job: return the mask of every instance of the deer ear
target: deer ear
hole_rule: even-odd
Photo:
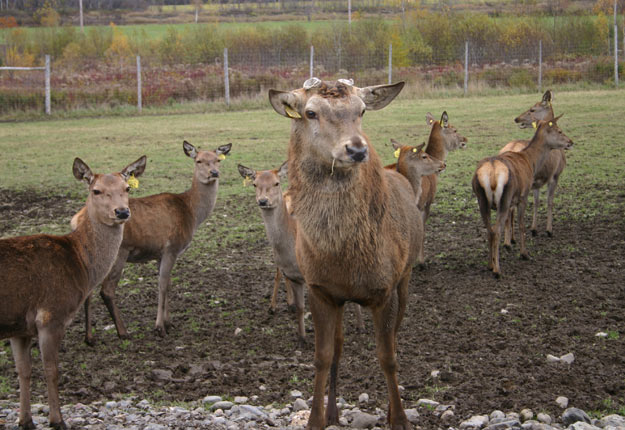
[[[278,170],[278,176],[282,179],[283,179],[287,176],[288,172],[288,161],[285,161],[280,167]]]
[[[231,151],[232,143],[227,143],[229,144],[223,145],[218,147],[215,151],[217,155],[226,155]]]
[[[145,170],[147,159],[145,155],[139,158],[139,159],[125,167],[120,173],[126,181],[131,176],[137,177],[143,174]]]
[[[401,91],[406,83],[401,81],[395,84],[380,85],[361,88],[357,88],[357,94],[365,104],[367,110],[378,110],[383,108],[389,104]]]
[[[195,159],[196,158],[198,153],[197,150],[194,145],[193,145],[185,140],[184,142],[183,140],[183,149],[186,155],[191,158]]]
[[[239,163],[237,167],[240,174],[243,178],[247,178],[254,179],[256,178],[256,171],[253,170],[240,164]]]
[[[301,119],[301,115],[299,112],[298,105],[299,105],[297,96],[292,92],[287,92],[270,89],[269,92],[269,99],[272,106],[277,113],[283,116],[294,119]]]
[[[544,102],[552,102],[553,100],[553,95],[551,90],[547,90],[544,94],[542,100]]]
[[[76,179],[80,181],[84,181],[88,184],[91,184],[94,178],[94,175],[88,165],[78,157],[74,159],[73,168],[73,173]]]
[[[441,116],[441,118],[440,123],[442,127],[447,127],[448,125],[448,115],[446,111],[444,111]]]
[[[400,149],[403,145],[394,139],[391,138],[390,140],[393,147],[396,150]]]
[[[423,142],[423,143],[416,147],[417,152],[421,152],[423,149],[425,145],[425,142]]]
[[[434,123],[435,119],[431,113],[429,111],[426,115],[426,122],[428,126],[432,126]]]

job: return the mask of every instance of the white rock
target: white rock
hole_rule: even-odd
[[[249,401],[248,397],[242,396],[235,396],[234,399],[234,403],[239,404],[243,404]]]
[[[417,410],[413,408],[414,409],[405,409],[405,412],[408,419],[411,423],[416,424],[419,420],[419,414]]]
[[[546,357],[547,361],[550,362],[554,363],[555,362],[559,362],[560,360],[560,358],[550,354],[549,353]]]
[[[601,428],[600,428],[588,423],[579,421],[572,424],[568,427],[568,430],[601,430]]]
[[[459,427],[461,430],[466,429],[480,429],[488,424],[489,420],[489,417],[485,415],[476,415],[465,421],[461,423]]]
[[[422,398],[417,401],[417,406],[420,406],[428,408],[434,409],[440,405],[440,403],[433,400],[429,399]]]
[[[604,332],[599,332],[595,334],[596,337],[605,338],[608,336],[608,333]]]
[[[369,401],[369,395],[366,393],[361,393],[358,398],[358,402],[361,404],[367,404]]]
[[[572,364],[574,362],[575,358],[573,353],[568,353],[560,357],[560,360],[568,364]]]
[[[441,416],[440,419],[444,422],[451,420],[455,415],[453,411],[454,410],[449,409],[445,411],[444,411]]]
[[[290,396],[295,399],[300,398],[303,396],[302,392],[298,390],[293,390],[290,392]]]
[[[440,370],[433,370],[431,373],[431,377],[434,378],[438,378],[440,374]]]
[[[213,404],[222,400],[222,397],[218,396],[207,396],[203,398],[202,403],[206,405],[207,404]]]
[[[301,427],[305,426],[308,422],[310,414],[310,411],[306,410],[302,410],[297,412],[292,416],[290,425],[294,427]]]
[[[234,403],[229,401],[219,401],[215,403],[209,408],[213,411],[215,411],[218,409],[224,410],[228,410],[232,408],[234,405]]]
[[[242,332],[242,329],[238,327],[237,327],[234,332],[234,335],[237,336]]]
[[[506,416],[504,412],[499,410],[494,410],[490,415],[490,420],[504,419]]]
[[[380,417],[363,412],[358,411],[353,415],[353,419],[350,427],[354,428],[363,429],[373,427],[378,421]]]
[[[620,415],[614,414],[601,418],[600,422],[602,427],[612,426],[613,427],[625,427],[625,417]]]
[[[543,412],[539,413],[538,412],[537,419],[538,421],[545,424],[549,425],[552,423],[552,419],[550,415],[545,413],[541,413]]]
[[[293,404],[293,412],[297,412],[310,409],[309,408],[307,403],[304,399],[300,398],[297,398]]]
[[[563,396],[558,396],[560,397],[556,398],[556,404],[563,409],[567,408],[569,400],[568,398]]]

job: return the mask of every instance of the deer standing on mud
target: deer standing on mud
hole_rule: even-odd
[[[406,307],[409,281],[416,256],[420,217],[417,213],[413,191],[408,180],[396,171],[384,169],[378,155],[360,127],[364,111],[384,108],[399,94],[405,83],[358,88],[350,81],[324,82],[312,77],[302,88],[287,92],[270,90],[269,99],[276,112],[291,119],[291,134],[289,146],[289,181],[297,229],[295,249],[298,265],[309,288],[309,299],[315,330],[315,375],[312,408],[307,428],[316,430],[338,422],[336,391],[339,359],[342,353],[344,303],[351,301],[372,309],[376,341],[376,350],[387,384],[389,395],[388,424],[394,429],[411,429],[402,406],[398,387],[396,350],[398,330]],[[328,375],[330,375],[327,410],[324,414],[324,397]]]
[[[565,151],[561,149],[551,151],[540,169],[535,172],[534,181],[532,185],[534,203],[531,229],[532,235],[537,236],[537,224],[540,190],[547,183],[547,222],[546,231],[548,236],[552,237],[553,227],[553,201],[559,178],[566,165]],[[552,104],[553,96],[551,90],[547,90],[543,95],[542,99],[525,112],[514,119],[521,129],[532,127],[539,120],[549,121],[554,118]],[[504,246],[509,247],[514,240],[514,219],[513,212],[505,226],[504,239]],[[499,154],[509,151],[519,152],[529,144],[529,140],[515,140],[507,144],[500,150]]]
[[[393,139],[391,139],[392,144],[398,159],[396,163],[386,166],[385,169],[395,170],[400,173],[408,179],[412,187],[415,194],[415,201],[419,202],[422,192],[422,178],[429,175],[435,175],[443,171],[446,167],[445,163],[436,159],[423,151],[424,143],[416,147],[401,144]],[[422,240],[418,245],[417,261],[422,265],[424,261],[424,244]],[[425,237],[423,229],[420,233],[420,237]],[[419,225],[424,228],[424,223]]]
[[[444,163],[449,152],[459,148],[464,149],[467,143],[467,138],[459,134],[456,128],[449,123],[448,113],[444,111],[441,116],[440,121],[435,120],[431,113],[426,114],[426,123],[431,126],[431,130],[425,152],[432,157]],[[422,190],[418,202],[418,206],[422,213],[423,224],[424,228],[430,212],[431,206],[435,198],[439,176],[438,172],[423,177],[421,184]],[[420,252],[417,261],[422,268],[425,261],[423,252]],[[425,233],[421,237],[422,242],[420,246],[420,250],[424,250]]]
[[[185,154],[194,160],[195,166],[191,188],[182,194],[163,193],[139,198],[130,198],[130,207],[135,216],[126,226],[121,246],[115,262],[110,272],[102,284],[100,294],[114,322],[119,338],[127,338],[128,334],[115,301],[115,291],[122,274],[126,262],[141,263],[153,260],[159,260],[159,281],[158,307],[155,328],[160,336],[164,337],[170,324],[168,293],[170,286],[172,269],[177,259],[189,246],[196,230],[212,211],[217,200],[219,172],[219,164],[231,150],[231,144],[220,146],[214,151],[202,151],[185,141],[182,146]],[[90,345],[94,343],[91,326],[90,298],[85,303],[85,315],[86,325],[85,342]],[[83,209],[72,218],[72,227],[81,221]]]
[[[304,291],[305,287],[305,281],[298,267],[295,252],[295,242],[297,226],[294,218],[289,212],[281,187],[281,179],[287,175],[287,165],[285,161],[279,169],[273,170],[257,171],[239,164],[238,169],[242,177],[252,181],[255,188],[257,204],[260,208],[268,239],[273,251],[274,261],[278,268],[272,295],[272,309],[275,310],[275,301],[280,273],[284,275],[287,288],[287,296],[290,288],[296,310],[296,316],[298,324],[298,335],[301,342],[305,342],[305,327],[304,323],[305,303]],[[359,305],[356,311],[359,329],[364,331],[364,323]]]
[[[0,239],[0,335],[0,339],[10,339],[19,380],[20,398],[19,425],[21,429],[35,429],[30,408],[30,385],[32,365],[31,352],[31,338],[37,337],[43,363],[48,393],[50,427],[57,429],[66,429],[61,413],[58,386],[58,353],[65,330],[82,304],[109,271],[117,255],[123,236],[124,224],[129,220],[131,213],[128,203],[128,180],[131,175],[138,176],[144,172],[146,160],[145,155],[116,174],[96,174],[79,158],[74,159],[73,172],[75,178],[88,184],[89,188],[84,219],[72,233],[60,237],[44,234]]]
[[[501,232],[511,213],[512,208],[517,207],[520,238],[520,254],[523,259],[529,259],[525,244],[525,226],[523,219],[528,196],[534,179],[534,173],[540,169],[547,158],[552,149],[568,149],[574,144],[562,131],[557,124],[559,117],[549,121],[539,121],[534,136],[526,148],[519,152],[506,152],[493,157],[489,157],[480,161],[472,180],[473,190],[476,194],[482,218],[488,233],[488,243],[489,251],[488,268],[499,278],[501,274],[499,262],[499,243]],[[492,208],[497,212],[495,224],[492,227],[490,218]]]

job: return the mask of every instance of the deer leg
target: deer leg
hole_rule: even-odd
[[[552,227],[553,220],[553,203],[555,191],[557,187],[558,182],[558,178],[554,177],[552,181],[548,183],[547,198],[547,224],[546,231],[549,237],[552,237],[553,233],[552,234],[553,226]]]
[[[334,350],[333,354],[332,363],[330,369],[330,380],[328,392],[328,401],[326,413],[326,425],[337,425],[339,417],[336,400],[336,396],[338,373],[338,367],[342,353],[344,337],[343,332],[343,314],[344,310],[343,306],[340,306],[340,311],[335,316]]]
[[[158,302],[157,317],[155,325],[155,329],[160,337],[165,337],[167,333],[167,328],[170,324],[169,305],[169,299],[168,295],[171,279],[171,272],[176,260],[174,256],[169,253],[165,253],[160,260],[159,271],[159,293]]]
[[[381,306],[373,309],[373,316],[375,331],[377,355],[386,380],[389,397],[389,407],[387,420],[390,428],[394,430],[407,430],[412,428],[405,414],[400,397],[397,374],[396,341],[397,330],[400,324],[405,306],[405,302],[409,279],[406,275],[392,291],[387,301]]]
[[[305,307],[304,284],[296,282],[288,282],[291,286],[295,304],[296,308],[296,316],[298,327],[298,337],[301,344],[305,344],[305,326],[304,321]]]
[[[515,244],[516,242],[514,230],[514,208],[511,208],[509,217],[510,219],[510,240],[511,244]]]
[[[309,430],[320,430],[325,428],[325,419],[324,400],[326,383],[334,353],[335,330],[336,328],[337,314],[341,312],[342,308],[316,295],[314,287],[311,286],[309,290],[309,300],[315,331],[315,354],[314,358],[315,372],[313,398],[312,406],[309,421],[306,427]]]
[[[418,231],[417,236],[417,263],[420,269],[424,269],[425,267],[424,247],[425,239],[425,212],[423,212],[423,218],[417,222],[417,227]]]
[[[274,280],[274,285],[273,290],[271,296],[270,308],[270,312],[271,314],[275,313],[277,301],[277,295],[279,288],[280,282],[282,275],[282,274],[279,268],[276,268],[276,274]]]
[[[490,204],[487,199],[483,189],[480,187],[474,187],[482,220],[487,232],[488,251],[489,251],[488,257],[488,261],[487,266],[489,270],[493,270],[493,252],[492,254],[493,229],[491,223],[491,213]]]
[[[290,312],[295,312],[296,310],[296,300],[294,296],[293,286],[292,285],[291,281],[287,278],[285,277],[286,300],[287,302],[288,308]]]
[[[50,426],[54,429],[65,429],[67,428],[62,418],[60,408],[60,402],[58,388],[58,379],[59,375],[58,366],[58,354],[61,341],[63,337],[63,327],[48,326],[38,327],[38,334],[39,346],[41,353],[48,392],[49,414],[49,420]]]
[[[90,346],[94,346],[95,342],[93,338],[92,328],[92,324],[91,299],[92,295],[91,294],[87,296],[84,304],[85,320],[85,336],[84,340],[86,344]]]
[[[121,314],[116,304],[116,298],[115,291],[123,272],[123,269],[128,257],[129,251],[122,249],[120,249],[116,260],[107,276],[102,283],[100,295],[112,318],[117,330],[118,336],[122,339],[129,338],[128,333],[121,317]],[[93,343],[91,331],[86,334],[86,339],[89,338]],[[85,303],[85,309],[87,312],[87,303]],[[90,318],[90,316],[85,318]]]
[[[493,273],[498,279],[501,275],[499,259],[499,244],[502,230],[506,221],[507,216],[508,218],[509,211],[502,207],[497,213],[495,224],[490,232],[490,244],[493,268]]]
[[[535,236],[537,235],[537,225],[538,211],[540,194],[540,190],[538,189],[534,189],[533,192],[534,203],[533,210],[533,215],[531,229],[532,235]]]
[[[32,371],[31,348],[31,337],[15,337],[10,339],[12,351],[18,375],[20,398],[19,423],[19,427],[23,429],[34,430],[36,427],[32,419],[30,399],[30,384]]]
[[[513,218],[514,210],[512,207],[510,210],[504,226],[504,246],[507,250],[512,248],[511,244],[512,240],[513,226]]]
[[[525,198],[521,198],[518,205],[518,218],[520,241],[520,255],[522,259],[529,259],[529,255],[526,248],[525,233],[524,213],[527,203],[527,195]]]
[[[361,333],[365,331],[364,318],[363,320],[362,309],[361,305],[355,304],[355,311],[356,319],[357,331]]]

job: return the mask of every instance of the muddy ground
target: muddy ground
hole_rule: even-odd
[[[617,197],[617,211],[579,220],[559,207],[552,239],[542,231],[528,243],[532,261],[520,261],[517,248],[502,252],[503,279],[495,280],[487,271],[485,233],[475,208],[455,216],[435,214],[427,224],[426,270],[413,272],[408,310],[399,335],[399,377],[407,407],[413,407],[419,398],[425,397],[456,406],[456,420],[497,409],[519,411],[525,407],[559,416],[562,412],[555,403],[556,396],[568,396],[571,405],[589,411],[625,411],[625,290],[623,286],[625,248],[624,193]],[[94,300],[97,344],[91,348],[83,343],[84,317],[80,311],[67,333],[61,353],[61,403],[94,401],[132,395],[166,403],[196,401],[207,395],[259,395],[258,405],[289,403],[292,389],[311,394],[313,374],[312,344],[303,347],[296,342],[294,315],[288,312],[282,288],[277,314],[268,313],[268,293],[273,281],[274,270],[253,199],[221,200],[205,228],[214,230],[244,214],[258,217],[258,225],[249,238],[231,246],[205,250],[197,242],[176,264],[171,299],[174,326],[165,340],[158,337],[152,330],[156,314],[157,292],[156,265],[150,264],[128,268],[118,290],[118,303],[133,338],[128,341],[119,340],[99,296]],[[339,394],[353,403],[363,391],[371,396],[371,407],[386,407],[387,398],[384,380],[375,357],[372,322],[366,312],[366,333],[356,333],[352,306],[347,306],[344,353],[340,369]],[[0,236],[18,233],[22,225],[44,225],[52,219],[68,220],[82,202],[66,196],[45,197],[34,193],[0,190]],[[0,377],[5,381],[3,397],[17,399],[17,382],[8,345],[0,357]],[[34,400],[46,402],[41,366],[37,361],[33,377]],[[576,358],[572,365],[548,363],[547,354],[558,356],[571,352]],[[422,410],[422,428],[435,428],[440,422],[430,411]],[[308,339],[313,340],[311,317],[307,317]],[[442,371],[436,380],[431,375],[433,369]],[[609,334],[603,339],[596,336],[599,331]]]

